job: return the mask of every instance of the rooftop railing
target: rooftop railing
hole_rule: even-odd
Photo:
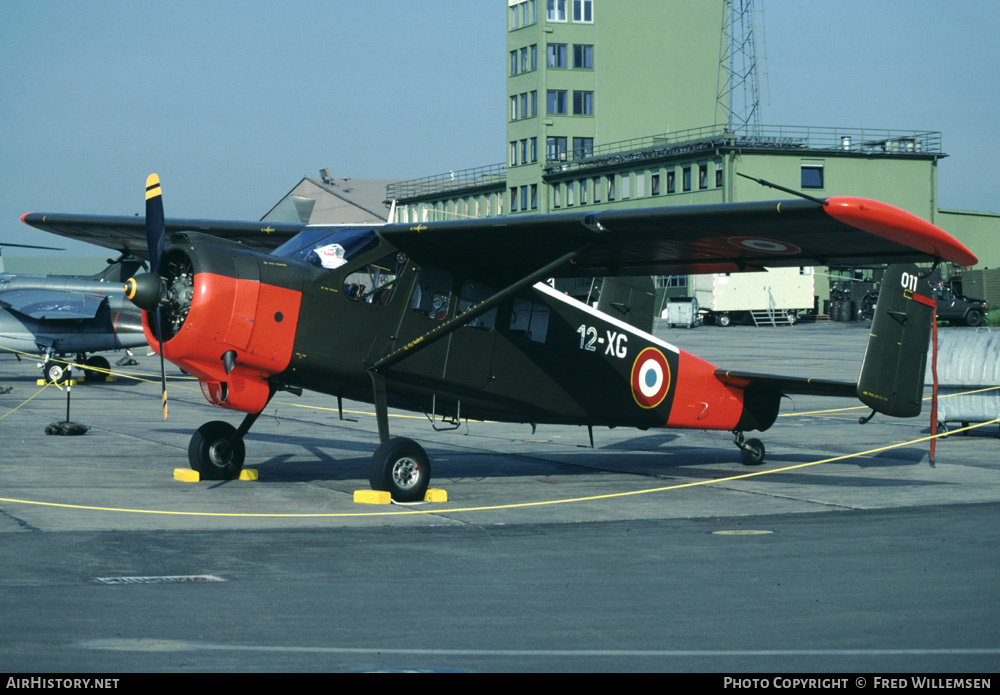
[[[502,164],[496,164],[481,167],[450,171],[446,173],[394,183],[387,186],[387,200],[400,200],[430,196],[436,196],[452,190],[464,191],[481,187],[504,187],[506,178],[506,166]]]
[[[790,126],[760,126],[751,130],[736,132],[727,130],[725,126],[709,126],[620,141],[583,149],[547,154],[545,168],[549,173],[584,168],[614,166],[627,163],[709,151],[719,148],[737,148],[825,153],[839,152],[872,155],[943,155],[941,133],[937,131],[926,131]],[[504,187],[506,177],[506,164],[496,164],[481,167],[451,171],[446,173],[390,184],[387,188],[387,200],[402,200],[441,196],[450,191],[468,191],[480,188]]]
[[[722,147],[735,148],[876,154],[942,154],[940,131],[924,131],[791,126],[759,126],[752,132],[732,132],[721,126],[710,126],[620,141],[581,150],[573,150],[555,155],[549,152],[545,169],[552,170],[611,165],[716,149]]]

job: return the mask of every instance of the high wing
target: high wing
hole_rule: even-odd
[[[486,218],[452,221],[377,226],[378,233],[419,263],[468,272],[498,283],[516,280],[569,253],[579,252],[573,263],[551,271],[550,277],[680,274],[755,271],[769,267],[914,262],[943,259],[970,267],[978,258],[945,231],[908,212],[880,202],[855,197],[837,197],[821,201],[801,200],[716,204]],[[28,213],[21,220],[41,230],[147,258],[144,217],[131,217]],[[240,242],[255,250],[269,252],[306,227],[299,224],[167,219],[166,234],[195,231]]]
[[[21,217],[22,221],[35,228],[58,235],[144,258],[148,258],[146,242],[144,217],[81,215],[54,213],[27,213]],[[167,219],[166,224],[166,235],[183,232],[199,232],[243,243],[253,250],[269,252],[300,232],[306,225],[298,224],[281,224],[258,222],[219,221],[190,219]]]
[[[941,259],[968,266],[978,261],[966,247],[945,232],[921,218],[887,204],[860,198],[840,197],[821,202],[798,200],[700,205],[495,218],[380,227],[379,233],[420,263],[455,269],[475,269],[477,273],[500,282],[525,276],[547,262],[575,250],[581,250],[574,262],[550,273],[556,277],[677,274],[751,271],[773,266],[846,265],[874,262],[916,262]]]

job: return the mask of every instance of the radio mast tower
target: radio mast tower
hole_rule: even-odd
[[[760,75],[766,84],[766,71],[764,67],[764,43],[763,10],[754,8],[755,0],[726,0],[722,25],[717,90],[717,100],[715,120],[716,125],[726,125],[727,131],[752,138],[762,135],[760,118],[761,96]],[[758,4],[762,4],[763,0],[757,0]]]

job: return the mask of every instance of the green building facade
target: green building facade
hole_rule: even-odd
[[[987,267],[1000,266],[1000,216],[938,210],[938,162],[944,157],[941,132],[830,127],[766,126],[734,132],[717,119],[724,47],[721,36],[728,6],[727,0],[506,0],[506,162],[395,183],[387,188],[387,198],[396,203],[394,222],[412,222],[562,211],[782,199],[790,194],[762,186],[738,174],[767,180],[815,196],[855,195],[883,200],[940,225],[965,241]]]

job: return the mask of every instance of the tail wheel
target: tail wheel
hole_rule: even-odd
[[[429,459],[421,446],[411,439],[398,437],[390,439],[380,445],[373,456],[370,467],[370,482],[373,490],[389,491],[393,500],[403,502],[423,501],[431,476],[431,469]]]
[[[753,466],[759,465],[763,463],[765,455],[765,448],[763,443],[758,439],[753,438],[746,441],[741,448],[741,461],[744,465]]]
[[[228,423],[221,421],[213,421],[201,426],[194,434],[190,440],[188,452],[190,467],[199,473],[202,480],[231,480],[239,477],[245,458],[245,445],[242,438],[233,439],[237,429]]]

